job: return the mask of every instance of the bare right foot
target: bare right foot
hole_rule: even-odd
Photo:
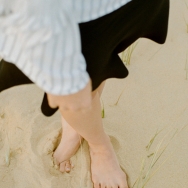
[[[89,144],[90,148],[91,163],[91,167],[92,179],[94,186],[94,188],[128,188],[127,179],[126,175],[122,170],[119,164],[112,145],[108,136],[106,136],[106,142],[102,145],[93,145]]]
[[[80,146],[82,139],[82,137],[66,122],[62,117],[62,131],[63,129],[61,141],[59,145],[55,151],[53,155],[54,159],[59,167],[59,170],[62,172],[70,172],[73,167],[73,166],[70,161],[70,158],[76,153]]]

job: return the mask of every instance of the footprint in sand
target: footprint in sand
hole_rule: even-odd
[[[109,135],[110,139],[111,142],[115,151],[118,152],[121,148],[119,141],[113,136],[111,135]]]
[[[37,116],[34,120],[34,125],[32,126],[30,142],[31,142],[31,148],[34,153],[38,156],[42,156],[50,154],[56,149],[60,141],[61,137],[61,130],[62,132],[61,126],[61,122],[56,120],[56,121],[51,120],[53,119],[48,119],[44,118],[41,116]]]
[[[3,141],[4,137],[3,139],[3,135],[0,131],[0,151],[2,149],[4,144]]]
[[[0,150],[3,148],[4,144],[4,137],[3,130],[1,130],[0,135]],[[4,122],[2,121],[5,120],[5,115],[4,111],[0,111],[0,123]],[[1,125],[3,125],[2,123]],[[2,129],[2,126],[1,127]]]
[[[52,153],[57,147],[59,143],[61,138],[61,134],[62,130],[60,129],[55,129],[57,130],[53,130],[53,131],[48,133],[42,137],[38,144],[37,149],[39,154],[43,155],[43,154],[47,155]]]

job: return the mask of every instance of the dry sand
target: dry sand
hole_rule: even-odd
[[[130,73],[129,77],[123,80],[113,79],[108,80],[103,93],[102,98],[105,108],[105,118],[103,119],[105,130],[110,136],[121,165],[129,175],[130,184],[133,185],[140,173],[141,164],[143,157],[152,153],[167,132],[172,131],[167,136],[162,146],[163,148],[175,131],[180,129],[185,126],[170,143],[168,147],[157,162],[152,170],[156,170],[160,165],[161,167],[148,183],[145,188],[184,188],[188,187],[188,125],[188,93],[188,80],[186,80],[186,55],[188,51],[188,35],[186,25],[184,19],[184,15],[188,23],[188,10],[185,5],[183,0],[171,0],[171,8],[169,30],[167,41],[164,45],[159,45],[149,40],[144,39],[140,39],[131,59],[131,65],[128,66]],[[56,140],[61,130],[61,125],[59,112],[50,118],[44,117],[40,111],[40,104],[42,99],[43,93],[40,89],[33,85],[27,85],[13,88],[0,94],[0,188],[92,188],[90,177],[88,147],[85,141],[82,147],[72,159],[75,167],[70,174],[62,174],[52,166],[51,152],[57,144]],[[146,147],[156,131],[163,129],[161,133],[157,136],[148,153]],[[124,88],[125,89],[117,105],[113,107]],[[153,156],[146,158],[146,167],[147,167]],[[167,159],[166,163],[162,163]]]

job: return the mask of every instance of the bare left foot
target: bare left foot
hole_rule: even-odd
[[[79,149],[82,138],[63,118],[62,117],[62,128],[63,128],[62,132],[62,136],[61,141],[59,145],[55,151],[53,155],[54,159],[56,162],[60,167],[60,171],[63,172],[70,172],[73,167],[73,166],[70,161],[70,159],[77,151]]]
[[[128,188],[127,177],[120,167],[119,163],[116,156],[109,138],[106,134],[106,139],[102,145],[95,145],[89,144],[90,148],[91,164],[91,169],[92,179],[94,186],[94,188]]]

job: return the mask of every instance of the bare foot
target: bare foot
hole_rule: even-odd
[[[92,179],[94,186],[94,188],[128,188],[127,179],[126,175],[122,170],[119,164],[112,145],[108,136],[106,136],[106,142],[102,145],[93,145],[89,144],[90,148],[91,163],[91,167]]]
[[[60,171],[63,172],[70,172],[73,167],[73,166],[70,161],[70,158],[76,153],[80,146],[80,143],[82,139],[80,135],[62,118],[62,125],[63,131],[61,141],[59,145],[55,151],[53,155],[54,159],[59,167],[60,165]]]

